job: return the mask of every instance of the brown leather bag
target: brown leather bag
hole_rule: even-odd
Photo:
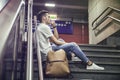
[[[46,71],[46,75],[50,76],[51,77],[62,77],[67,76],[70,72],[70,71],[67,58],[64,50],[60,49],[60,50],[53,52],[55,51],[49,51],[48,55],[47,56],[47,60]]]

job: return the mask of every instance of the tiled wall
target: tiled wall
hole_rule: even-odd
[[[88,37],[89,37],[88,32],[88,24],[87,24],[73,23],[73,34],[60,34],[61,39],[62,38],[67,42],[75,42],[79,44],[88,44],[88,40],[89,42]]]

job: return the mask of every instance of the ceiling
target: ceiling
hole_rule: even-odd
[[[41,10],[47,10],[50,12],[48,13],[57,14],[58,18],[63,19],[73,20],[76,21],[74,20],[79,21],[88,21],[88,0],[33,0],[33,14],[35,15]],[[45,7],[44,5],[46,2],[53,3],[57,4],[56,5],[55,7]]]

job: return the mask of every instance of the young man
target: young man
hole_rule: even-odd
[[[40,45],[41,51],[43,54],[47,55],[47,53],[51,50],[57,50],[62,49],[67,53],[65,54],[69,54],[69,52],[72,52],[79,58],[84,62],[85,62],[87,67],[86,67],[87,69],[100,70],[104,70],[104,67],[101,67],[97,65],[88,59],[86,56],[76,43],[74,42],[69,43],[58,40],[53,34],[49,26],[47,25],[51,23],[50,20],[50,18],[48,12],[49,11],[43,10],[39,12],[37,16],[37,19],[40,20],[40,23],[37,28],[37,37],[38,35]],[[56,44],[57,45],[59,46],[52,47],[50,43],[50,40]],[[56,25],[52,24],[53,27],[56,27],[54,26]]]
[[[58,32],[55,21],[51,20],[51,23],[47,25],[51,26],[50,27],[52,31],[54,36],[59,40],[63,42],[65,42],[61,37],[60,39]],[[66,54],[67,56],[68,61],[69,60],[74,60],[71,58],[75,58],[75,54],[74,53],[70,51],[70,52]],[[57,45],[53,42],[51,42],[51,45],[54,51],[54,48],[60,46],[58,45]]]

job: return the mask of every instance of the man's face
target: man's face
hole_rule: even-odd
[[[50,17],[48,13],[46,13],[45,16],[45,20],[46,24],[50,24],[51,22],[50,21]]]

